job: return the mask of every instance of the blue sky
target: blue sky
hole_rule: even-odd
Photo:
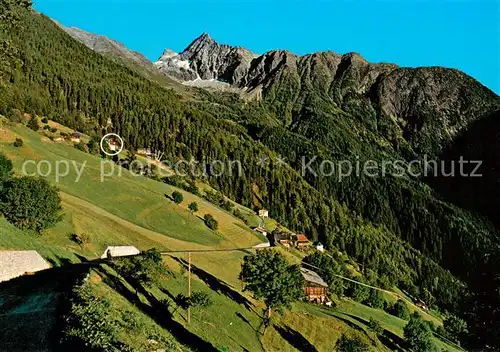
[[[193,0],[125,0],[36,0],[36,9],[68,26],[75,26],[90,32],[103,34],[124,43],[128,48],[141,52],[154,62],[166,47],[180,52],[196,37],[203,32],[207,32],[220,43],[243,46],[257,53],[275,49],[287,49],[299,54],[328,50],[339,53],[358,52],[371,62],[389,62],[404,66],[426,66],[435,65],[457,68],[469,74],[496,92],[500,94],[500,0],[418,1],[414,0],[384,1],[306,1],[282,0],[240,1],[218,0],[207,1]]]

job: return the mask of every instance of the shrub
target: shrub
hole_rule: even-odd
[[[366,352],[370,351],[370,346],[362,340],[359,336],[349,337],[343,333],[340,338],[337,342],[335,350],[341,352]]]
[[[427,352],[438,351],[432,340],[432,332],[428,324],[426,324],[418,313],[416,311],[411,315],[410,320],[404,329],[404,336],[411,350],[415,352]]]
[[[0,191],[2,188],[2,183],[6,181],[11,177],[13,165],[11,160],[6,157],[3,153],[0,153]]]
[[[215,231],[218,229],[218,223],[215,219],[211,214],[205,214],[204,219],[206,226]]]
[[[443,326],[447,336],[456,342],[460,341],[460,337],[468,331],[466,322],[464,320],[453,315],[449,315],[444,321]]]
[[[376,320],[372,317],[370,317],[369,324],[370,329],[376,334],[379,335],[383,334],[384,329],[382,327],[379,321]]]
[[[50,127],[50,132],[55,133],[57,132],[57,128],[53,127],[51,129]]]
[[[208,293],[201,291],[195,291],[190,298],[189,301],[190,306],[193,307],[207,308],[211,306],[213,303]]]
[[[363,302],[365,304],[373,308],[377,308],[382,309],[384,306],[385,300],[382,295],[378,290],[372,289],[371,289],[367,299]]]
[[[80,286],[73,289],[68,300],[69,306],[63,317],[64,324],[61,333],[61,344],[62,350],[76,350],[83,351],[87,350],[98,351],[112,351],[121,350],[120,344],[116,339],[117,330],[112,318],[109,313],[109,302],[103,299],[96,297],[88,286]]]
[[[20,110],[16,109],[12,109],[9,115],[8,114],[8,118],[11,122],[18,123],[22,122],[23,115],[22,114]]]
[[[176,191],[175,190],[172,194],[172,197],[174,201],[176,204],[180,204],[183,200],[183,196],[180,192]]]
[[[35,115],[33,115],[30,119],[27,124],[27,127],[33,130],[34,131],[38,131],[40,127],[39,126],[38,121]]]
[[[45,117],[41,119],[41,122],[45,124],[49,123],[48,122],[48,118]]]
[[[358,302],[362,302],[369,298],[369,288],[355,283],[350,283],[350,287],[347,291],[346,295],[354,300]]]
[[[97,142],[93,136],[89,141],[87,145],[87,147],[90,153],[94,154],[98,154],[100,149],[98,140]]]
[[[87,146],[81,141],[73,146],[75,147],[75,148],[81,151],[86,152],[87,152]]]
[[[15,142],[13,144],[14,147],[22,147],[23,145],[23,140],[20,138],[16,138]]]
[[[198,205],[196,202],[191,202],[188,206],[189,211],[192,213],[197,212],[199,210]]]
[[[26,176],[11,180],[5,183],[5,189],[0,198],[0,209],[7,220],[19,228],[40,231],[53,225],[60,220],[59,212],[61,209],[60,200],[57,189],[50,185],[45,179]]]
[[[395,316],[405,320],[409,320],[410,318],[410,312],[405,302],[401,300],[399,300],[390,308],[389,313]]]
[[[83,233],[81,234],[73,233],[70,235],[70,239],[74,242],[80,245],[82,245],[90,243],[90,236],[87,234]]]
[[[48,125],[44,125],[43,128],[43,130],[49,130],[52,128]]]

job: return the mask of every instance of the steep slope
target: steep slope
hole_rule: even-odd
[[[153,63],[140,53],[129,49],[119,42],[102,35],[90,33],[75,27],[67,27],[54,20],[56,24],[72,37],[92,50],[105,56],[120,64],[129,68],[143,76],[168,88],[172,88],[178,93],[186,97],[192,96],[193,92],[190,91],[188,87],[182,85],[162,74],[157,70]]]
[[[128,49],[121,43],[101,35],[92,34],[75,27],[66,27],[55,21],[59,26],[74,38],[88,47],[92,50],[105,55],[122,57],[127,60],[131,60],[142,66],[150,66],[153,64],[145,57],[139,53]]]

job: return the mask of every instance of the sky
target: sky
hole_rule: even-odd
[[[287,49],[298,54],[330,50],[340,54],[351,52],[357,52],[371,62],[388,62],[410,67],[423,66],[441,66],[459,69],[472,76],[500,95],[500,0],[456,0],[452,1],[434,0],[339,1],[297,0],[244,0],[240,1],[220,0],[202,1],[198,0],[35,0],[35,9],[67,26],[74,26],[90,32],[104,35],[121,42],[129,48],[140,52],[154,62],[166,48],[179,52],[204,31],[220,43],[243,46],[259,54],[275,49]]]

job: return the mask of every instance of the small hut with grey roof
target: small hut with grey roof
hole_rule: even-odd
[[[32,274],[38,271],[48,269],[51,267],[37,251],[30,250],[28,251],[0,251],[0,282],[6,281],[20,276]]]
[[[108,246],[101,257],[103,259],[111,257],[120,257],[125,256],[136,255],[140,254],[140,252],[136,247],[132,246]]]

